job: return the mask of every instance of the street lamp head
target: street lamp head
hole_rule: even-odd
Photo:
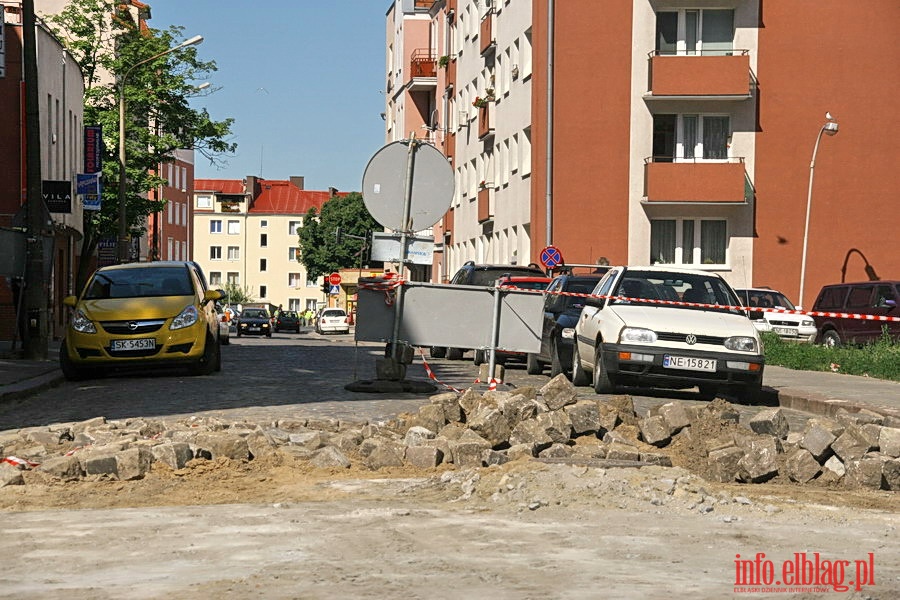
[[[200,34],[190,38],[181,43],[176,47],[184,47],[192,45],[196,45],[203,42],[204,38]]]
[[[210,87],[210,82],[205,82],[195,87],[196,90],[198,91],[206,89]]]
[[[839,127],[838,123],[834,121],[829,121],[823,125],[823,130],[826,135],[832,136],[838,133]]]

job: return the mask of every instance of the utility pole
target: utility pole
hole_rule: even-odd
[[[27,311],[27,324],[23,348],[25,358],[34,360],[47,358],[48,346],[47,285],[43,242],[48,212],[42,201],[40,125],[36,42],[34,0],[23,0],[23,56],[25,91],[25,140],[27,239],[27,259],[25,277],[25,304]]]

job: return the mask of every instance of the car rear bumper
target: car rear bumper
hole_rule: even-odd
[[[712,384],[730,386],[759,385],[762,381],[765,359],[762,355],[706,351],[632,345],[605,345],[603,347],[603,361],[610,375],[615,377],[618,383],[634,382],[657,385],[663,387],[691,387],[702,384]],[[665,355],[717,361],[715,371],[698,371],[666,367],[663,363]]]

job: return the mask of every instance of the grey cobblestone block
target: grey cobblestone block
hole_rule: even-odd
[[[491,448],[496,447],[501,444],[505,444],[510,439],[510,429],[506,418],[498,409],[485,406],[469,415],[468,423],[468,428],[489,442]]]
[[[538,405],[536,401],[521,394],[515,394],[498,403],[498,407],[500,411],[505,417],[510,428],[514,428],[517,424],[523,421],[534,417],[537,413],[538,409]]]
[[[445,438],[439,436],[436,438],[425,442],[424,447],[436,448],[440,454],[440,464],[445,463],[452,463],[453,461],[452,451],[450,445],[450,441]]]
[[[539,452],[538,456],[541,458],[568,458],[571,454],[571,450],[566,444],[555,443]]]
[[[602,438],[607,432],[611,432],[623,422],[618,411],[615,407],[605,402],[598,403],[599,415],[599,425],[597,435]]]
[[[426,404],[421,407],[415,415],[413,415],[410,421],[413,426],[418,426],[429,430],[433,432],[439,431],[447,422],[445,409],[442,405],[436,404]],[[459,410],[457,404],[457,412]]]
[[[25,483],[23,475],[19,469],[7,463],[0,463],[0,488],[15,485],[24,485]]]
[[[483,399],[481,394],[475,390],[470,388],[461,395],[458,401],[459,405],[463,411],[464,415],[467,415],[475,410],[481,403]]]
[[[832,473],[838,478],[843,477],[846,473],[846,468],[843,462],[836,456],[831,456],[823,465],[823,470]]]
[[[723,448],[719,448],[709,453],[708,458],[708,477],[714,481],[721,482],[732,482],[738,479],[738,475],[740,470],[739,464],[744,455],[744,451],[736,446],[730,446]]]
[[[662,453],[646,452],[640,452],[640,461],[644,463],[666,467],[671,467],[672,465],[671,458],[667,455]]]
[[[819,425],[815,425],[807,429],[800,443],[800,447],[810,452],[815,459],[820,462],[828,458],[831,454],[831,445],[837,438],[827,429]]]
[[[153,455],[148,448],[141,446],[127,449],[116,454],[117,474],[120,480],[133,480],[142,479],[150,470],[154,460]]]
[[[310,418],[306,420],[306,426],[307,428],[321,431],[334,433],[338,432],[340,428],[340,422],[337,418],[323,417],[316,418]]]
[[[537,448],[535,444],[520,443],[511,446],[504,451],[510,460],[517,460],[521,458],[531,458],[537,455]]]
[[[67,456],[60,456],[48,458],[39,467],[40,471],[52,477],[65,481],[72,481],[80,479],[84,474],[79,460],[73,455]]]
[[[743,457],[738,464],[741,470],[740,475],[742,480],[756,483],[765,481],[778,474],[777,459],[777,446],[774,436],[765,436],[765,438],[752,440]]]
[[[640,452],[636,447],[622,442],[614,441],[608,445],[607,449],[606,458],[610,460],[619,460],[638,461],[640,458]]]
[[[885,457],[866,457],[864,458],[850,460],[845,463],[846,469],[846,474],[844,478],[845,485],[849,487],[862,487],[872,489],[881,489],[882,485],[883,470],[886,462]]]
[[[118,476],[118,466],[115,453],[112,452],[108,453],[90,453],[79,456],[82,466],[82,468],[86,475],[101,475]]]
[[[488,466],[486,467],[502,465],[509,462],[510,458],[503,452],[491,449],[483,451],[481,460],[482,466]]]
[[[407,432],[404,438],[404,444],[409,447],[420,446],[426,441],[436,437],[436,432],[421,426],[412,426]]]
[[[477,442],[471,441],[458,441],[454,442],[450,442],[450,446],[454,464],[461,467],[478,467],[482,466],[482,456],[484,451],[490,449]]]
[[[573,435],[578,436],[591,433],[596,433],[600,427],[600,414],[598,402],[591,400],[581,400],[572,404],[565,406],[564,410],[572,425]]]
[[[690,425],[690,418],[684,404],[680,402],[671,402],[658,407],[657,412],[664,420],[669,429],[669,434],[673,435]]]
[[[871,441],[864,435],[858,427],[850,424],[831,446],[832,450],[842,461],[845,465],[852,460],[857,460],[861,458],[872,449]]]
[[[900,460],[895,458],[884,461],[882,474],[883,476],[883,487],[888,490],[895,491],[900,491]]]
[[[510,433],[509,444],[516,445],[524,444],[536,448],[538,451],[550,446],[554,441],[547,432],[543,425],[535,418],[519,422]]]
[[[386,467],[398,467],[403,465],[403,457],[405,453],[405,449],[401,446],[393,442],[386,441],[382,441],[375,446],[365,459],[365,463],[370,469],[377,470]]]
[[[647,417],[641,420],[639,424],[642,440],[649,444],[659,447],[667,445],[671,439],[669,426],[661,415]]]
[[[411,465],[418,468],[433,468],[441,464],[445,453],[437,446],[424,446],[419,446],[407,447],[405,454],[405,461]]]
[[[343,452],[334,446],[329,445],[315,451],[310,460],[311,465],[318,468],[350,468],[351,462]]]
[[[786,473],[791,480],[800,483],[805,483],[813,479],[821,473],[821,467],[819,463],[809,450],[799,449],[788,455],[785,465]]]
[[[575,387],[564,374],[559,374],[553,378],[539,390],[544,402],[551,411],[560,409],[576,402],[577,391]]]
[[[900,457],[900,428],[882,427],[879,433],[878,442],[879,448],[882,453],[888,456],[895,458]]]
[[[780,408],[769,408],[759,412],[750,419],[749,424],[752,431],[759,434],[771,435],[780,438],[785,438],[789,431],[789,424],[783,412]]]
[[[153,446],[151,449],[152,454],[157,461],[164,463],[174,470],[183,469],[190,460],[194,458],[189,443],[183,442],[168,442]]]

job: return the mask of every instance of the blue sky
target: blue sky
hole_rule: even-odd
[[[182,26],[184,39],[201,34],[205,40],[196,48],[202,60],[215,60],[218,69],[209,80],[216,92],[193,101],[195,107],[205,106],[215,120],[234,118],[232,141],[239,147],[223,169],[213,165],[197,152],[195,177],[239,179],[251,174],[275,180],[304,175],[306,190],[324,190],[331,186],[343,191],[360,191],[366,163],[384,144],[384,123],[379,114],[384,111],[385,15],[391,4],[390,0],[263,0],[235,3],[218,0],[145,0],[152,8],[151,28],[166,29],[171,25]]]

